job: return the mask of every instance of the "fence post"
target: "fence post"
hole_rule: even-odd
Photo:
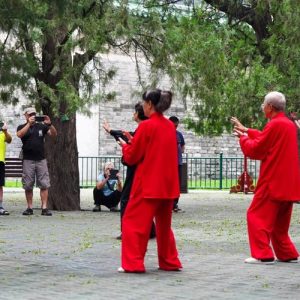
[[[219,155],[219,164],[220,168],[219,175],[219,189],[222,190],[222,181],[223,177],[222,179],[223,167],[223,155],[222,151]]]
[[[180,185],[180,192],[183,193],[188,193],[188,155],[186,154],[185,160],[182,164],[181,168]]]

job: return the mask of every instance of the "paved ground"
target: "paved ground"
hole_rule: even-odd
[[[25,207],[24,192],[5,189],[6,207],[10,212],[10,216],[0,218],[0,299],[174,299],[300,299],[300,264],[288,264],[278,263],[271,266],[247,265],[242,262],[249,254],[246,231],[245,212],[252,196],[231,195],[226,192],[191,192],[181,197],[180,204],[185,212],[174,214],[173,226],[181,259],[184,267],[183,272],[165,272],[157,270],[156,241],[150,241],[146,260],[147,274],[120,274],[115,271],[119,267],[120,242],[115,239],[119,232],[119,214],[106,211],[99,213],[92,213],[91,190],[82,190],[82,208],[87,210],[80,212],[54,212],[54,217],[44,217],[40,215],[38,195],[35,193],[35,205],[34,216],[28,217],[20,215]],[[290,233],[300,250],[300,205],[296,204]]]

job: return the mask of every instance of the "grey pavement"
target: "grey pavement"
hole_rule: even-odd
[[[116,271],[120,264],[120,242],[114,238],[119,234],[119,214],[110,212],[104,209],[99,213],[92,213],[92,189],[81,190],[81,205],[84,211],[68,212],[54,212],[52,217],[40,216],[40,203],[37,190],[34,197],[34,215],[30,217],[22,216],[22,211],[26,208],[24,195],[22,190],[6,188],[5,193],[5,206],[11,215],[0,217],[0,299],[175,299],[300,299],[300,264],[277,263],[273,265],[247,265],[242,262],[249,254],[245,216],[246,210],[253,195],[231,194],[226,191],[199,191],[181,195],[180,206],[184,211],[173,215],[173,227],[181,260],[184,268],[181,272],[166,272],[157,270],[156,240],[150,240],[145,262],[147,270],[146,274],[120,274]],[[300,250],[300,205],[295,205],[290,234]]]

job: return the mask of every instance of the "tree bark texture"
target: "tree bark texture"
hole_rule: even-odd
[[[79,178],[78,155],[76,132],[76,116],[74,115],[66,121],[63,121],[59,118],[52,118],[52,123],[57,130],[58,135],[55,139],[47,135],[45,146],[46,155],[48,163],[51,185],[49,192],[49,196],[48,205],[50,209],[63,211],[80,210],[80,195]]]

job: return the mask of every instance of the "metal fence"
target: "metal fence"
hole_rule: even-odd
[[[228,189],[232,186],[237,184],[238,177],[240,176],[244,169],[244,157],[224,157],[222,153],[214,157],[190,157],[186,155],[183,160],[187,175],[186,177],[188,189]],[[120,170],[123,178],[125,178],[126,171],[126,167],[122,164],[120,156],[100,156],[98,157],[79,157],[80,187],[85,188],[90,187],[94,187],[96,183],[98,175],[102,170],[105,162],[112,161],[115,168]],[[248,159],[248,172],[254,180],[254,185],[257,179],[259,170],[260,162],[251,160]]]

